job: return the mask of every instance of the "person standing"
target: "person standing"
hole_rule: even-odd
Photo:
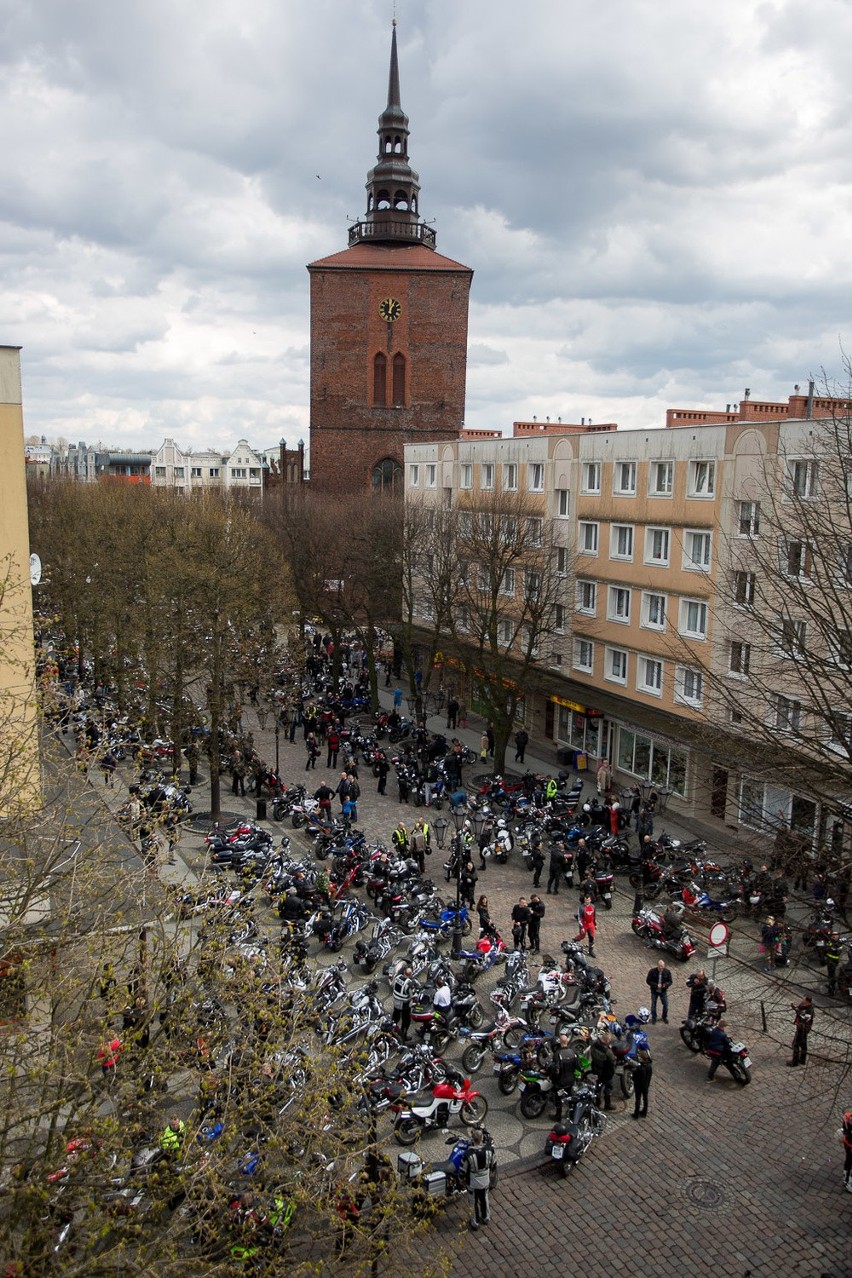
[[[559,884],[564,869],[565,861],[563,845],[558,841],[551,845],[549,864],[549,875],[546,894],[559,894]]]
[[[383,751],[378,756],[375,763],[375,769],[378,780],[377,793],[381,795],[386,795],[386,788],[387,778],[390,768],[389,762]]]
[[[525,729],[521,728],[518,732],[516,732],[514,738],[516,749],[515,762],[525,763],[525,751],[529,740],[529,736]]]
[[[602,1032],[592,1043],[591,1052],[592,1072],[597,1076],[597,1105],[603,1100],[605,1110],[614,1110],[612,1099],[613,1083],[616,1067],[616,1059],[611,1046],[611,1034]]]
[[[530,950],[534,953],[540,953],[540,931],[541,923],[545,914],[545,905],[537,894],[533,894],[530,899],[529,908],[528,938]]]
[[[488,751],[488,735],[486,731],[482,731],[480,739],[480,761],[484,763],[487,759]]]
[[[612,775],[609,761],[604,757],[597,768],[596,777],[597,789],[598,793],[604,795],[608,794],[611,788]]]
[[[525,898],[521,897],[513,908],[511,913],[513,941],[516,949],[521,950],[526,947],[527,935],[527,929],[529,924],[530,914],[529,907]]]
[[[696,1019],[703,1015],[708,993],[708,981],[704,969],[699,969],[687,979],[686,983],[691,992],[687,1014],[687,1019]]]
[[[533,887],[537,889],[540,885],[540,879],[545,861],[542,845],[541,834],[536,830],[530,837],[530,842],[529,865],[533,872]]]
[[[481,894],[477,902],[476,907],[479,921],[480,933],[480,939],[484,936],[490,936],[494,929],[491,918],[487,895]]]
[[[815,1013],[811,996],[806,994],[798,1004],[791,1003],[791,1007],[795,1013],[795,1026],[792,1047],[792,1059],[786,1063],[789,1067],[794,1067],[806,1064],[808,1047],[808,1037],[813,1025]]]
[[[308,732],[306,739],[306,746],[307,758],[305,770],[316,769],[316,761],[320,753],[320,749],[314,732]]]
[[[340,747],[340,735],[336,727],[332,727],[329,732],[326,739],[327,749],[327,768],[337,767]]]
[[[483,1131],[479,1128],[474,1128],[471,1133],[470,1144],[463,1158],[462,1167],[467,1185],[471,1203],[471,1215],[469,1228],[475,1232],[480,1226],[490,1224],[489,1190],[495,1159],[494,1150],[485,1144]]]
[[[581,941],[584,937],[588,939],[588,953],[590,957],[594,957],[594,947],[596,932],[596,912],[595,907],[590,896],[586,894],[578,910],[579,933],[577,939]]]
[[[764,960],[762,970],[766,973],[771,973],[775,970],[776,951],[779,935],[779,929],[774,917],[769,915],[761,929],[761,944]]]
[[[418,821],[410,837],[408,848],[410,855],[417,861],[419,872],[422,876],[425,872],[426,839],[422,829],[421,823]]]
[[[653,1072],[651,1052],[646,1048],[638,1048],[637,1053],[638,1064],[633,1069],[634,1091],[634,1106],[633,1119],[648,1117],[648,1095]]]
[[[393,1006],[392,1023],[400,1026],[400,1034],[403,1040],[407,1040],[410,1023],[411,1007],[411,999],[413,991],[412,969],[409,965],[395,978],[392,989]]]
[[[844,1186],[848,1192],[852,1193],[852,1109],[844,1112],[841,1133],[845,1153],[844,1172]]]
[[[459,708],[459,701],[454,694],[450,699],[447,706],[447,721],[446,728],[455,730],[457,728]]]
[[[645,850],[645,838],[651,839],[653,835],[653,813],[650,805],[645,804],[636,817],[635,827],[639,845],[641,851]]]
[[[663,1023],[668,1023],[668,993],[672,983],[672,975],[664,960],[660,959],[655,966],[650,969],[646,978],[646,983],[649,987],[651,992],[651,1020],[654,1025],[657,1020],[657,1006],[659,1001]]]
[[[473,909],[475,900],[475,889],[478,875],[471,860],[467,862],[459,878],[459,893],[461,902]]]
[[[495,751],[495,734],[492,724],[488,721],[486,728],[486,733],[488,748],[488,754],[493,758]]]
[[[826,945],[825,953],[828,985],[828,994],[834,997],[837,987],[837,971],[842,955],[842,943],[839,931],[833,930]]]

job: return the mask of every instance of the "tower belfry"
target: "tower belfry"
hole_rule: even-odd
[[[419,207],[420,184],[418,174],[411,167],[408,154],[409,120],[401,106],[396,24],[394,20],[391,47],[387,104],[378,121],[379,148],[376,165],[369,171],[366,184],[367,208],[365,220],[350,227],[349,241],[352,245],[364,239],[375,243],[416,242],[434,248],[436,240],[435,231],[420,220]]]

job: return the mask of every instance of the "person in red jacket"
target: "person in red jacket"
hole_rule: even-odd
[[[107,1078],[113,1075],[119,1058],[124,1049],[124,1045],[118,1036],[103,1043],[97,1052],[96,1057],[101,1066],[103,1077]]]
[[[579,933],[577,939],[581,941],[584,937],[588,938],[588,952],[590,956],[594,956],[594,945],[596,933],[596,912],[590,895],[585,895],[580,905],[578,911]]]

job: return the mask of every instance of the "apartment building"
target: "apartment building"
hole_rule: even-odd
[[[466,440],[406,447],[406,501],[448,506],[475,505],[494,489],[525,492],[550,524],[555,565],[563,585],[550,636],[542,649],[521,710],[530,731],[560,748],[610,760],[621,784],[650,780],[676,809],[732,826],[767,830],[781,821],[816,834],[835,824],[833,815],[782,778],[750,773],[749,715],[742,715],[742,687],[751,684],[760,651],[761,678],[754,681],[755,711],[789,734],[801,720],[801,670],[792,662],[777,661],[803,636],[802,622],[791,616],[779,621],[780,642],[759,644],[754,634],[756,580],[778,561],[801,577],[810,562],[806,536],[788,520],[785,494],[815,487],[815,419],[795,420],[780,412],[700,425],[680,414],[666,428],[627,432],[589,427],[525,429],[514,438]],[[782,530],[769,545],[768,522]]]

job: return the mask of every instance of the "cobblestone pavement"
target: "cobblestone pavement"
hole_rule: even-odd
[[[686,1009],[685,968],[675,965],[670,1024],[652,1027],[654,1071],[648,1120],[635,1122],[623,1101],[572,1176],[564,1181],[542,1155],[548,1119],[530,1123],[519,1116],[515,1097],[503,1098],[484,1069],[476,1080],[491,1104],[487,1121],[500,1151],[501,1179],[492,1197],[492,1225],[474,1234],[467,1232],[465,1204],[451,1205],[435,1224],[441,1244],[450,1247],[452,1275],[502,1278],[555,1267],[596,1278],[641,1270],[675,1276],[705,1272],[725,1278],[852,1278],[852,1196],[842,1190],[842,1148],[836,1135],[842,1110],[852,1104],[849,1011],[819,996],[821,985],[815,968],[797,966],[780,979],[762,975],[757,964],[756,926],[736,923],[730,955],[719,960],[717,978],[728,996],[730,1031],[748,1044],[754,1065],[752,1085],[741,1089],[722,1071],[708,1083],[704,1058],[692,1056],[682,1044],[677,1029]],[[598,960],[610,977],[620,1013],[649,1002],[645,977],[656,958],[629,930],[633,894],[621,878],[612,912],[599,912]],[[490,865],[480,879],[496,922],[507,935],[510,906],[531,888],[530,876],[517,856],[506,866]],[[416,811],[375,793],[375,780],[363,776],[358,823],[370,840],[387,839],[399,818],[413,823]],[[791,1004],[807,987],[815,992],[818,1009],[809,1063],[803,1070],[785,1067],[792,1030]],[[576,932],[576,895],[547,896],[541,949],[558,955],[561,939]],[[280,737],[281,771],[286,782],[307,780],[312,789],[336,769],[305,774],[301,734],[293,745]],[[176,867],[163,866],[163,876],[184,881],[203,867],[203,835],[184,833]],[[446,1139],[438,1132],[422,1142],[422,1156],[440,1160]],[[254,800],[227,796],[226,807],[236,813],[254,815]],[[268,759],[274,758],[273,734],[256,731],[257,744]],[[436,850],[427,869],[438,882],[443,859]],[[528,754],[527,766],[547,771],[553,764]],[[690,833],[674,819],[661,820],[672,833]],[[288,829],[295,849],[308,846],[304,836]],[[479,737],[475,727],[458,734],[473,745]],[[194,795],[197,810],[205,806],[203,782]],[[104,796],[115,807],[123,796],[118,789]],[[695,959],[705,961],[706,940]]]

